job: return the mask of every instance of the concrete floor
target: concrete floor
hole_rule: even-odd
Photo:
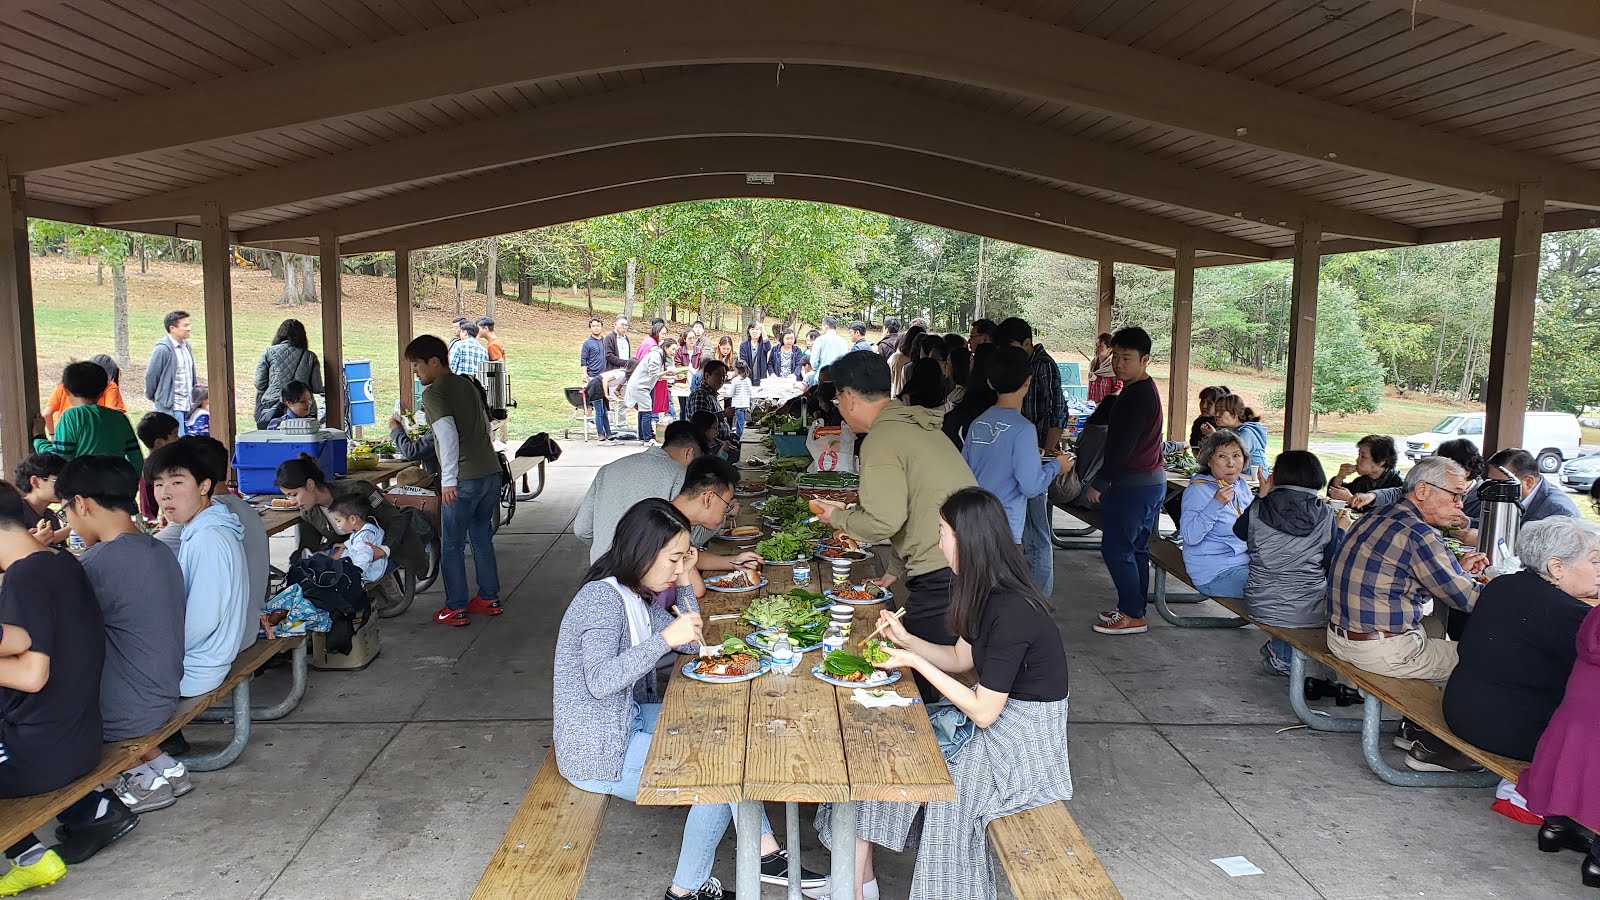
[[[568,528],[595,467],[625,451],[572,443],[541,498],[522,507],[497,542],[509,613],[462,629],[441,629],[427,619],[439,603],[437,590],[397,620],[383,620],[383,655],[363,673],[313,672],[306,701],[284,721],[260,724],[243,759],[223,771],[192,776],[198,789],[168,810],[149,814],[132,834],[36,897],[42,898],[459,898],[468,896],[518,804],[550,740],[551,657],[556,628],[588,559]],[[1126,898],[1545,898],[1581,896],[1577,854],[1539,854],[1532,830],[1491,813],[1489,791],[1389,788],[1367,773],[1356,737],[1293,730],[1282,681],[1259,673],[1256,631],[1180,631],[1156,619],[1143,637],[1100,638],[1088,629],[1095,611],[1112,605],[1110,586],[1096,552],[1058,551],[1055,603],[1072,662],[1072,760],[1077,794],[1069,806]],[[683,813],[671,809],[631,807],[613,802],[581,896],[598,900],[660,897],[676,860]],[[912,855],[878,854],[884,897],[907,896]],[[1243,855],[1265,874],[1231,879],[1208,860]],[[274,671],[257,680],[258,699],[278,696],[285,677]],[[196,743],[222,738],[219,726],[195,726],[187,732]],[[731,883],[732,833],[716,871]],[[811,848],[804,860],[825,871],[824,856]],[[806,810],[805,841],[815,848]]]

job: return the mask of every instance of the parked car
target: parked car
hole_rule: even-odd
[[[1578,456],[1564,463],[1560,468],[1559,482],[1568,489],[1583,494],[1587,494],[1600,474],[1600,453]]]
[[[1577,417],[1569,413],[1549,412],[1530,412],[1525,415],[1523,439],[1520,446],[1536,456],[1541,473],[1554,474],[1561,469],[1563,462],[1580,457],[1582,445],[1581,429]],[[1443,442],[1458,438],[1465,438],[1481,449],[1485,422],[1485,413],[1460,413],[1448,416],[1427,432],[1411,435],[1405,440],[1405,455],[1413,461],[1429,456]]]

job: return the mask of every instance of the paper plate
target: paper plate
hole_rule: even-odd
[[[885,686],[901,679],[901,670],[876,670],[880,676],[886,676],[879,680],[864,682],[848,681],[836,678],[825,673],[820,663],[813,666],[811,671],[812,675],[820,680],[839,687],[872,689]]]
[[[767,673],[770,669],[770,661],[763,656],[760,667],[757,671],[745,675],[731,676],[713,676],[697,674],[694,670],[699,660],[690,660],[684,663],[681,669],[682,674],[691,679],[709,683],[734,683],[748,681]]]

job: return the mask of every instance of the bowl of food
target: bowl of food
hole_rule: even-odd
[[[753,480],[751,481],[743,481],[738,484],[735,489],[735,496],[740,497],[755,497],[767,493],[768,489],[768,485],[766,481]]]

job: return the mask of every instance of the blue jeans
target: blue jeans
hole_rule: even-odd
[[[590,407],[593,412],[594,421],[596,432],[601,438],[610,437],[612,433],[610,426],[606,400],[593,404]]]
[[[493,540],[493,523],[498,511],[502,473],[494,472],[487,475],[458,482],[459,495],[455,503],[444,506],[442,512],[442,547],[441,570],[445,588],[446,604],[452,610],[465,609],[469,601],[465,559],[465,543],[471,541],[479,596],[486,600],[499,599],[500,586]]]
[[[638,413],[638,438],[642,441],[653,441],[654,437],[654,431],[655,415],[642,409]]]
[[[1118,609],[1127,617],[1141,619],[1145,616],[1150,581],[1149,560],[1149,540],[1158,518],[1166,490],[1164,482],[1150,485],[1132,485],[1114,484],[1103,493],[1101,508],[1103,520],[1101,554],[1118,594]]]
[[[1045,598],[1049,598],[1053,591],[1053,557],[1054,547],[1051,540],[1051,528],[1052,512],[1047,493],[1026,500],[1026,515],[1023,533],[1023,553],[1032,579]]]
[[[685,823],[678,864],[672,883],[684,888],[698,888],[710,877],[718,845],[735,817],[733,804],[704,804],[690,806]],[[661,709],[661,704],[636,704],[629,740],[624,756],[622,771],[616,781],[585,779],[570,781],[574,786],[587,792],[605,794],[635,803],[641,774]],[[763,834],[771,833],[771,826],[763,813]]]
[[[158,413],[162,413],[173,417],[178,422],[178,435],[181,437],[187,435],[187,413],[177,411],[170,408],[163,408],[157,407],[154,411]]]
[[[748,409],[738,408],[735,409],[734,426],[734,432],[737,437],[741,438],[748,418]]]
[[[1218,597],[1242,599],[1248,576],[1248,564],[1241,564],[1233,568],[1223,571],[1206,583],[1194,585],[1200,592],[1208,597]]]

